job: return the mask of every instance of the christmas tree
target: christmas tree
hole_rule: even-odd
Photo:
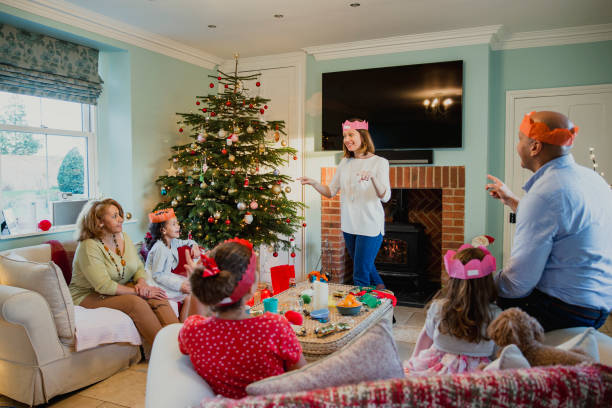
[[[280,173],[279,168],[297,159],[296,150],[289,147],[284,121],[265,121],[264,117],[270,100],[257,96],[251,96],[245,82],[258,80],[260,74],[238,76],[238,60],[236,55],[235,73],[231,75],[218,71],[218,76],[210,76],[224,88],[222,93],[196,97],[197,113],[178,113],[181,118],[179,132],[188,135],[194,140],[190,143],[172,147],[171,165],[166,171],[168,175],[157,178],[163,200],[155,209],[173,207],[184,233],[190,233],[196,241],[210,248],[229,238],[238,237],[250,240],[255,246],[265,244],[277,249],[291,250],[293,257],[292,236],[299,228],[306,226],[298,212],[304,207],[303,203],[288,200],[287,195],[291,190],[287,183],[292,182],[291,178]],[[215,82],[210,82],[210,88],[215,88]]]

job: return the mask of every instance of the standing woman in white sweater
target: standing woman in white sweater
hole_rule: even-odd
[[[324,185],[311,178],[305,177],[298,178],[302,184],[310,184],[322,195],[332,199],[341,189],[341,227],[347,249],[353,260],[353,279],[356,286],[374,286],[378,289],[384,288],[384,284],[377,271],[374,262],[383,239],[384,231],[384,213],[382,202],[387,202],[391,195],[389,176],[389,164],[387,160],[374,154],[375,148],[368,130],[368,123],[360,119],[349,119],[342,124],[344,157],[340,163],[330,184]]]

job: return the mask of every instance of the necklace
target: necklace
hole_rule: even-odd
[[[115,252],[121,259],[122,270],[120,271],[119,267],[111,253],[110,250],[106,244],[100,239],[99,240],[102,245],[107,252],[109,256],[113,262],[115,266],[120,279],[121,281],[124,277],[125,273],[125,268],[126,262],[123,258],[123,256],[120,251],[118,243],[117,243],[115,235],[113,233],[112,237],[115,245]]]

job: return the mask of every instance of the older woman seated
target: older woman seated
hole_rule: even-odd
[[[145,347],[150,348],[156,335],[163,326],[173,323],[177,323],[178,319],[166,299],[166,294],[162,289],[147,285],[145,269],[129,236],[122,229],[124,211],[116,200],[108,199],[90,201],[82,210],[77,221],[79,243],[74,258],[72,280],[69,287],[74,304],[87,308],[107,307],[120,310],[129,315],[145,342]]]

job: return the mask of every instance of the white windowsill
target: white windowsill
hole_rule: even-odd
[[[36,236],[48,235],[57,233],[73,231],[76,230],[76,223],[71,225],[65,225],[51,228],[47,231],[37,231],[26,233],[22,233],[7,235],[0,235],[0,240],[7,240],[21,238]],[[132,219],[123,223],[125,224],[133,224],[139,221],[136,219]]]

